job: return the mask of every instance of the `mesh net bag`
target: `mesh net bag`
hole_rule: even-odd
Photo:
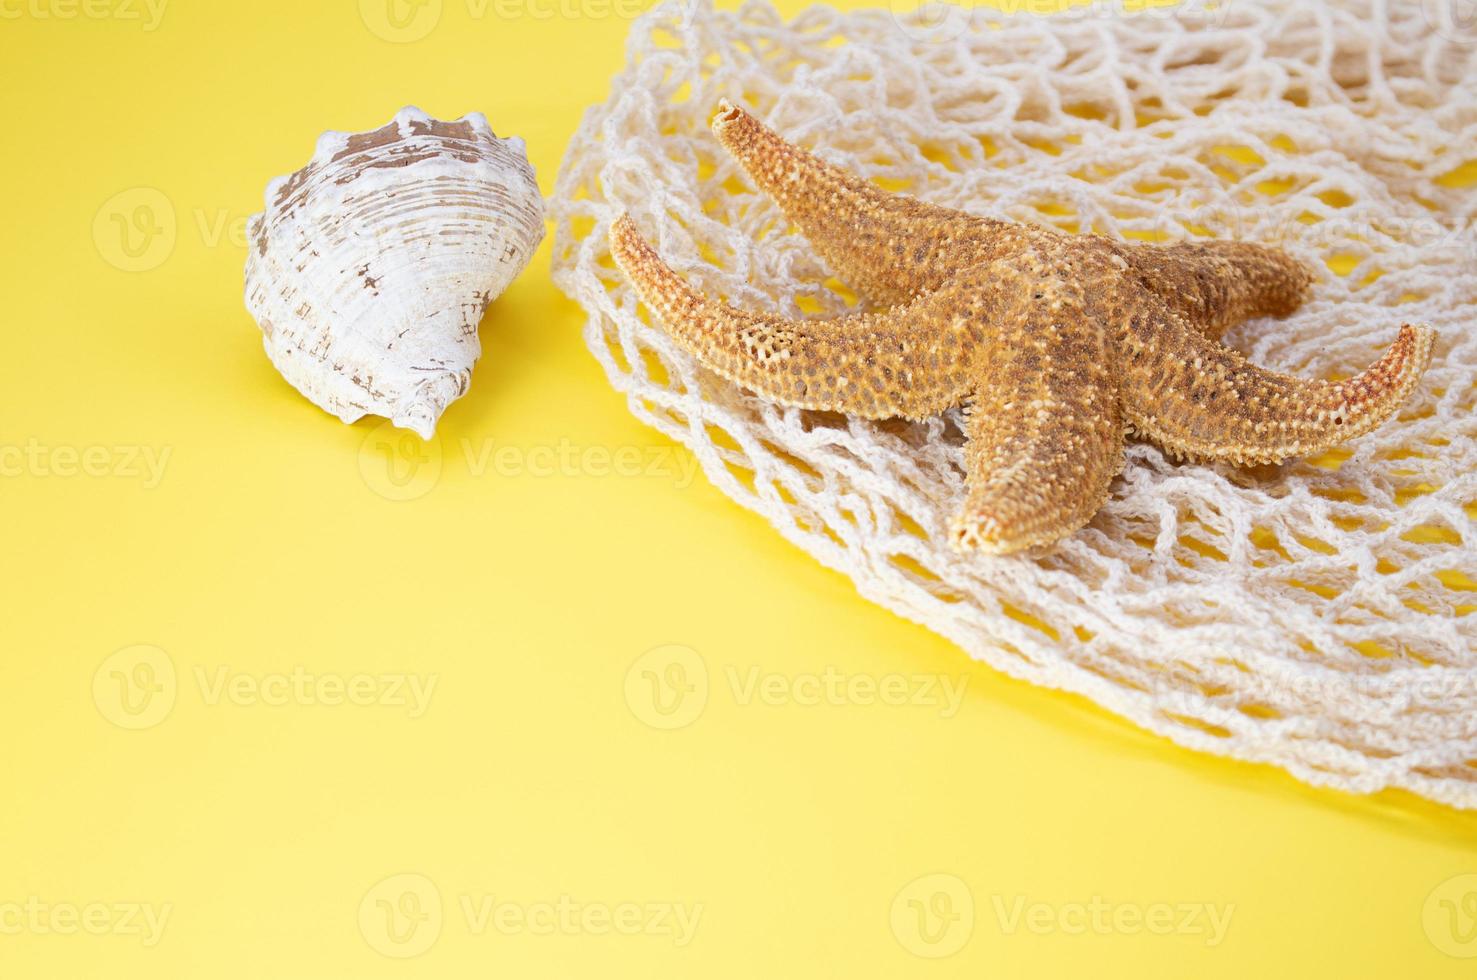
[[[1477,32],[1432,1],[1347,7],[1292,0],[1204,7],[1191,0],[1169,10],[1086,10],[1048,17],[955,7],[841,12],[818,6],[787,22],[762,2],[723,12],[708,4],[666,3],[636,22],[609,101],[588,111],[566,154],[553,199],[555,280],[588,314],[585,340],[637,417],[691,449],[711,481],[817,559],[851,577],[862,595],[935,631],[1006,674],[1081,694],[1146,728],[1201,751],[1277,764],[1309,783],[1366,793],[1394,786],[1458,807],[1477,807],[1477,561],[1477,422],[1473,421],[1477,271],[1474,195],[1461,187],[1463,156],[1477,146]],[[1313,301],[1288,320],[1247,322],[1225,338],[1264,366],[1308,377],[1348,377],[1374,361],[1402,322],[1429,322],[1440,334],[1431,371],[1397,419],[1328,456],[1255,469],[1175,464],[1150,445],[1130,444],[1126,469],[1098,517],[1050,554],[1008,558],[955,554],[946,541],[947,520],[964,498],[958,413],[918,423],[878,422],[777,407],[709,373],[671,342],[611,261],[605,232],[622,211],[696,287],[746,308],[795,315],[839,315],[857,302],[720,147],[706,125],[720,97],[738,100],[788,139],[886,188],[979,214],[1144,242],[1225,236],[1281,245],[1320,271]]]

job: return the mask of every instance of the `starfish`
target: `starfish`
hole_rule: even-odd
[[[1175,458],[1254,465],[1321,453],[1384,422],[1407,400],[1430,361],[1434,331],[1405,324],[1391,348],[1361,375],[1342,381],[1305,380],[1259,368],[1218,341],[1226,329],[1248,317],[1289,315],[1305,300],[1314,279],[1304,265],[1279,250],[1231,240],[1140,246],[989,219],[885,192],[786,142],[726,99],[712,123],[715,134],[841,277],[869,301],[870,310],[829,320],[746,312],[702,296],[664,263],[624,214],[609,230],[614,258],[678,344],[719,375],[781,405],[877,418],[921,419],[963,404],[967,495],[949,530],[955,548],[1005,555],[1057,542],[1084,526],[1100,508],[1123,465],[1125,437],[1142,436]]]

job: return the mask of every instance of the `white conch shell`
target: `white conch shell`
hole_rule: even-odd
[[[446,405],[466,393],[480,349],[477,327],[486,308],[524,268],[544,236],[543,203],[521,139],[498,139],[480,113],[452,122],[437,121],[414,108],[405,108],[386,127],[364,134],[325,133],[306,167],[267,186],[265,211],[250,219],[245,302],[263,331],[266,352],[280,373],[311,401],[349,424],[368,414],[383,416],[429,440]]]

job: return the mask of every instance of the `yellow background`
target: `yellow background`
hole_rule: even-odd
[[[547,245],[481,327],[486,352],[470,395],[450,409],[418,481],[398,487],[382,453],[412,450],[367,421],[348,428],[312,406],[275,375],[241,299],[242,227],[269,179],[304,164],[322,129],[373,129],[409,102],[445,119],[483,110],[500,133],[525,136],[546,193],[583,107],[605,99],[629,23],[620,4],[448,0],[425,38],[391,44],[377,4],[173,0],[151,31],[142,0],[6,0],[0,29],[5,135],[0,445],[32,449],[0,482],[5,528],[5,653],[0,691],[0,978],[968,976],[1473,976],[1477,947],[1449,931],[1440,903],[1472,892],[1477,863],[1477,819],[1394,792],[1367,799],[1310,789],[1278,771],[1184,752],[1081,701],[999,678],[939,638],[876,607],[701,480],[683,485],[687,456],[632,420],[581,343],[582,313],[549,283]],[[437,688],[420,718],[395,705],[267,704],[240,692],[210,699],[214,678],[293,673],[332,677],[436,675]],[[474,926],[462,899],[528,910],[564,896],[599,915],[630,903],[702,908],[691,942],[654,927],[633,935]],[[782,703],[735,687],[757,669],[792,694],[829,669],[871,681],[928,675],[967,685],[957,715],[938,704]],[[1222,943],[1192,932],[1068,931],[1094,899],[1142,913],[1159,904],[1234,906]],[[564,474],[473,470],[466,447],[539,466],[541,447],[637,451],[658,473],[606,476],[591,456]],[[46,933],[14,911],[32,899],[52,909],[104,903],[103,935]],[[143,666],[177,678],[157,718],[129,716],[111,692]],[[644,699],[651,678],[698,681],[707,673],[707,701],[686,702],[677,730]],[[160,942],[132,934],[116,903],[171,908]],[[391,938],[378,917],[419,886],[425,920]],[[1022,898],[1065,918],[1034,930],[1001,922]],[[158,486],[128,462],[131,451],[170,454]],[[135,233],[172,230],[134,258],[121,251],[121,221]],[[93,475],[66,476],[68,452],[93,448]],[[917,920],[917,910],[960,913],[972,897],[974,918]]]

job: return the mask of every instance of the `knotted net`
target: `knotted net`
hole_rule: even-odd
[[[638,417],[691,449],[712,482],[826,565],[849,575],[864,596],[930,628],[1007,674],[1079,693],[1153,731],[1206,752],[1278,764],[1307,782],[1364,793],[1395,786],[1459,807],[1477,806],[1477,555],[1477,421],[1473,421],[1477,242],[1463,156],[1477,147],[1477,30],[1434,1],[1335,7],[1301,0],[1233,0],[1215,9],[1194,1],[1136,12],[1099,3],[1054,17],[954,7],[846,12],[815,6],[788,23],[764,2],[722,12],[708,3],[665,3],[636,23],[610,100],[590,110],[567,151],[553,200],[555,281],[589,313],[585,340]],[[1108,503],[1090,525],[1048,555],[999,559],[950,551],[945,527],[965,495],[958,416],[880,423],[774,406],[708,372],[669,340],[611,261],[605,232],[623,211],[698,288],[752,310],[835,316],[857,302],[718,145],[706,124],[723,96],[743,103],[785,137],[886,188],[981,214],[1134,240],[1234,237],[1284,246],[1322,273],[1312,302],[1287,321],[1251,321],[1226,337],[1262,365],[1308,377],[1349,377],[1377,358],[1403,322],[1429,322],[1440,334],[1431,371],[1399,419],[1325,457],[1252,470],[1175,464],[1150,445],[1134,444]]]

